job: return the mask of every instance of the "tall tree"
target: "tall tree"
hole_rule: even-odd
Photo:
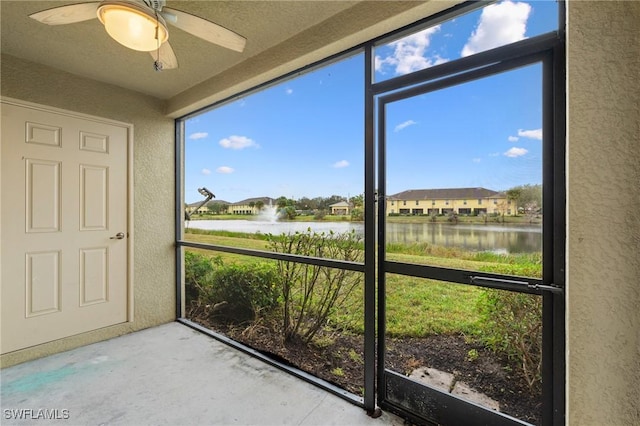
[[[528,205],[533,205],[542,206],[542,184],[527,184],[516,186],[506,191],[507,198],[516,202],[518,208],[523,208]]]
[[[276,199],[276,206],[280,209],[285,208],[288,204],[289,200],[284,196],[281,196]]]
[[[352,203],[355,208],[362,207],[364,206],[364,195],[362,194],[361,194],[351,197],[349,201]]]

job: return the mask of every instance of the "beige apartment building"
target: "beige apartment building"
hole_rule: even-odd
[[[271,205],[275,205],[275,200],[269,197],[253,197],[255,198],[250,198],[234,203],[229,204],[228,209],[228,214],[245,215],[254,215],[259,213],[262,208]]]
[[[477,187],[475,188],[454,188],[432,189],[420,189],[408,190],[386,197],[386,215],[444,215],[448,214],[469,215],[487,214],[514,215],[518,212],[515,201],[509,199],[505,193],[483,188]]]

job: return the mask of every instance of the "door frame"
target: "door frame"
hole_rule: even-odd
[[[134,138],[134,128],[133,124],[55,107],[22,100],[4,96],[0,96],[0,105],[11,105],[38,111],[71,117],[72,118],[94,122],[102,124],[115,126],[124,128],[127,133],[126,141],[127,145],[126,150],[127,154],[126,175],[127,182],[126,195],[127,205],[126,224],[128,237],[126,238],[127,264],[126,268],[127,286],[127,306],[126,310],[127,316],[126,322],[134,322],[134,188],[133,184]],[[0,249],[0,259],[2,254]]]
[[[366,236],[377,235],[377,253],[371,253],[371,248],[367,245],[365,264],[370,275],[367,283],[377,283],[374,296],[374,285],[369,285],[367,299],[377,296],[377,326],[376,395],[379,406],[419,423],[468,424],[528,424],[521,421],[414,382],[385,368],[385,333],[386,327],[385,296],[385,273],[392,273],[450,282],[540,295],[543,301],[542,317],[543,325],[543,399],[542,424],[563,424],[565,413],[565,212],[565,97],[563,20],[560,28],[557,32],[545,34],[417,72],[377,83],[373,83],[371,70],[367,76],[366,102],[367,144],[365,183],[365,193],[369,198],[365,212],[371,211],[377,201],[376,216],[365,217]],[[544,150],[543,155],[543,271],[541,279],[531,279],[415,265],[385,261],[386,174],[385,169],[385,104],[458,85],[535,63],[541,63],[542,73]],[[449,407],[444,415],[428,418],[390,399],[387,393],[390,385],[404,398],[414,404],[433,408],[434,414],[442,407]],[[374,47],[383,44],[384,40],[367,45],[365,52],[367,69],[373,69]],[[456,10],[451,14],[438,16],[436,21],[429,21],[429,25],[449,19],[462,12]],[[377,258],[379,268],[374,272],[369,271]],[[408,32],[419,31],[420,27],[413,26],[403,31]],[[564,4],[559,4],[560,15],[563,16]],[[372,243],[372,237],[364,240]]]

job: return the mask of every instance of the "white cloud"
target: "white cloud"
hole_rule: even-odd
[[[525,38],[526,27],[531,8],[529,4],[521,2],[514,2],[507,0],[500,3],[490,5],[484,8],[479,20],[478,25],[463,48],[461,55],[464,57],[483,51],[521,40]]]
[[[523,130],[521,129],[519,130],[518,131],[518,136],[523,137],[540,140],[542,140],[542,129],[527,130]]]
[[[194,140],[202,139],[207,137],[209,133],[205,132],[195,132],[197,133],[192,133],[189,137],[189,139]]]
[[[201,171],[202,174],[205,175],[209,175],[211,174],[211,170],[207,168],[203,168]]]
[[[481,158],[474,158],[473,157],[472,162],[476,163],[480,163],[481,162]]]
[[[286,89],[286,94],[289,95],[291,95],[293,93],[293,89],[289,88]]]
[[[375,58],[375,70],[384,74],[387,68],[392,68],[396,75],[401,75],[406,74],[430,67],[442,63],[447,62],[447,59],[443,58],[436,54],[429,57],[426,56],[426,52],[430,44],[430,37],[441,29],[438,25],[403,38],[389,44],[394,50],[392,54],[384,58],[378,55]]]
[[[513,147],[504,153],[505,156],[512,158],[519,157],[524,155],[528,153],[528,150],[524,148]]]
[[[221,166],[216,169],[216,172],[222,174],[230,174],[234,172],[235,171],[233,168],[226,166]]]
[[[223,139],[219,141],[220,146],[231,149],[238,150],[250,147],[257,147],[258,145],[251,139],[245,136],[232,135],[232,136]]]
[[[413,120],[408,120],[395,126],[394,131],[394,132],[398,132],[409,126],[417,124],[418,123]]]
[[[332,165],[333,168],[344,168],[349,166],[349,162],[346,160],[342,160],[337,162]]]
[[[508,139],[509,142],[517,142],[519,139],[519,137],[515,136],[509,136]]]

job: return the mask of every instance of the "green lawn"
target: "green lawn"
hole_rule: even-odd
[[[387,334],[395,336],[409,336],[416,337],[434,334],[451,333],[473,334],[478,333],[481,320],[478,309],[478,302],[486,290],[477,287],[448,283],[426,279],[389,274],[386,278],[386,292]],[[436,247],[421,244],[410,246],[392,245],[388,246],[388,260],[419,264],[423,264],[462,269],[534,276],[539,276],[541,263],[538,255],[501,255],[490,253],[479,253],[455,249]],[[258,234],[242,234],[219,231],[212,231],[203,233],[187,233],[184,238],[189,241],[260,250],[269,250],[265,236]],[[348,302],[337,310],[332,318],[332,324],[360,333],[364,331],[363,316],[363,288],[352,293]],[[213,257],[220,256],[225,264],[232,263],[275,262],[275,261],[240,255],[196,249],[190,249]]]

